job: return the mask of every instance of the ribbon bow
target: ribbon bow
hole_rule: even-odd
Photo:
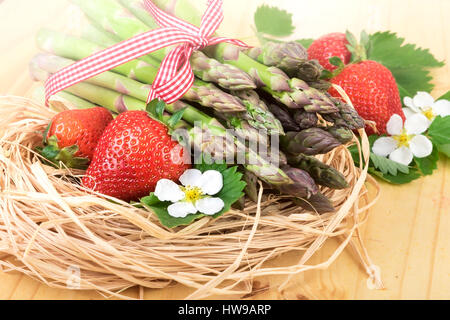
[[[190,88],[194,81],[194,75],[190,63],[190,58],[194,50],[199,50],[211,45],[226,42],[247,48],[247,45],[240,40],[218,37],[212,37],[223,20],[222,0],[209,0],[207,9],[202,18],[200,28],[166,13],[153,4],[152,0],[144,0],[144,6],[152,15],[161,28],[143,33],[90,56],[71,65],[61,70],[50,77],[45,83],[46,95],[46,105],[51,96],[71,86],[130,61],[168,46],[178,45],[165,58],[152,85],[148,98],[147,103],[156,98],[163,100],[167,103],[172,103],[181,98]]]

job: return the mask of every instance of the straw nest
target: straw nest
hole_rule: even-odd
[[[197,299],[216,294],[245,294],[250,292],[252,279],[259,276],[287,275],[285,286],[292,275],[316,268],[327,268],[350,243],[377,287],[381,286],[378,275],[365,250],[358,233],[359,226],[366,220],[368,208],[375,202],[377,195],[369,199],[366,183],[373,184],[378,192],[377,184],[367,173],[368,142],[364,132],[360,148],[364,167],[356,168],[350,154],[344,146],[320,158],[339,169],[346,177],[351,187],[344,190],[322,189],[337,208],[337,212],[321,215],[305,211],[280,196],[264,194],[261,186],[258,203],[247,202],[245,211],[232,210],[216,220],[204,218],[186,227],[171,230],[161,226],[153,213],[103,196],[88,193],[76,182],[85,172],[69,170],[59,170],[43,165],[33,150],[40,142],[42,132],[56,112],[24,98],[14,97],[0,97],[0,268],[6,271],[16,270],[33,277],[53,287],[66,288],[74,269],[78,272],[78,289],[93,289],[105,294],[123,297],[120,292],[131,287],[163,288],[175,281],[195,289],[187,298]],[[342,243],[329,259],[317,265],[306,265],[309,259],[330,237],[338,237]],[[294,265],[279,267],[267,267],[265,262],[291,250],[301,251],[301,260]]]

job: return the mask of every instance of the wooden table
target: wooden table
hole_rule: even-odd
[[[385,290],[368,290],[366,283],[367,276],[350,251],[345,251],[328,270],[312,271],[294,277],[286,290],[278,292],[277,287],[286,278],[277,276],[258,280],[260,291],[250,298],[257,299],[450,299],[450,160],[442,160],[435,174],[401,187],[381,183],[382,194],[363,230],[363,236],[371,258],[381,269]],[[294,14],[297,38],[314,37],[330,32],[350,30],[357,34],[363,29],[371,32],[379,30],[391,30],[397,32],[409,42],[428,48],[439,60],[450,59],[450,0],[430,0],[425,3],[419,0],[341,0],[303,1],[273,0],[265,2],[289,9]],[[0,94],[30,95],[33,85],[28,75],[27,66],[29,60],[37,50],[34,43],[34,34],[40,26],[54,27],[61,24],[61,14],[67,11],[67,2],[63,0],[0,0]],[[0,299],[99,299],[103,297],[96,292],[81,292],[52,289],[20,274],[0,274]],[[255,38],[250,27],[254,10],[263,0],[226,0],[225,5],[226,17],[221,32],[255,44]],[[144,290],[145,299],[176,299],[185,297],[190,290],[179,285],[162,290]],[[434,72],[436,87],[433,93],[436,98],[450,89],[450,63]],[[312,259],[310,264],[326,260],[338,244],[330,240]],[[298,261],[298,255],[292,252],[270,262],[274,266]],[[138,289],[131,289],[126,293],[133,297],[139,297]]]

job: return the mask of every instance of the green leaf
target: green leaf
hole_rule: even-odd
[[[370,36],[371,45],[368,54],[369,59],[378,61],[387,67],[400,67],[404,68],[417,66],[423,68],[430,68],[441,67],[445,64],[439,61],[430,53],[428,49],[417,48],[415,44],[404,44],[405,39],[397,36],[397,34],[392,32],[386,31],[388,32],[378,32]]]
[[[414,160],[418,168],[422,173],[424,175],[430,175],[437,169],[437,165],[439,158],[439,153],[437,147],[433,145],[433,150],[430,156],[423,158],[414,158]]]
[[[176,112],[168,119],[167,124],[169,128],[174,128],[179,122],[182,118],[187,108],[186,106],[185,108],[181,109]]]
[[[36,148],[36,151],[45,158],[44,163],[53,167],[58,168],[62,167],[61,164],[62,163],[69,168],[80,169],[84,170],[88,168],[89,159],[86,158],[76,157],[75,156],[79,149],[78,145],[74,145],[60,149],[58,145],[58,141],[56,136],[51,136],[47,141],[47,145],[40,147]]]
[[[295,41],[299,43],[306,49],[308,49],[314,41],[314,39],[308,38],[306,39],[301,39]]]
[[[399,173],[395,176],[388,174],[384,174],[377,170],[373,168],[369,168],[369,173],[389,183],[397,185],[406,184],[418,179],[422,176],[418,171],[417,169],[411,168],[410,169],[408,174],[400,173]]]
[[[152,192],[149,196],[141,199],[141,203],[148,209],[152,210],[157,216],[161,223],[165,226],[169,228],[174,228],[178,226],[187,225],[191,224],[194,221],[205,216],[206,215],[200,214],[189,215],[184,218],[176,218],[169,215],[167,209],[171,203],[169,202],[161,202]]]
[[[428,69],[444,66],[443,62],[439,61],[426,49],[419,48],[412,44],[405,44],[405,39],[398,36],[394,33],[388,31],[386,32],[380,32],[370,35],[370,43],[368,53],[368,59],[376,61],[382,64],[390,70],[395,78],[399,87],[401,98],[405,96],[413,96],[419,91],[424,91],[428,92],[432,90],[434,86],[431,82],[432,78]]]
[[[166,107],[165,101],[159,100],[156,105],[155,111],[156,109],[156,115],[158,119],[158,120],[163,121],[164,112]]]
[[[436,100],[450,100],[450,91],[449,91],[443,95]]]
[[[200,164],[195,165],[195,168],[201,171],[202,173],[209,170],[214,170],[218,171],[222,174],[224,187],[222,189],[215,197],[221,198],[224,202],[225,206],[220,212],[212,216],[212,218],[217,218],[229,211],[232,205],[236,202],[244,195],[243,191],[247,184],[242,179],[243,175],[237,171],[237,166],[228,168],[226,164],[214,163],[209,164],[209,160],[203,158]],[[199,213],[200,214],[189,215],[184,218],[176,218],[169,215],[167,209],[171,202],[161,202],[153,193],[146,197],[142,198],[141,202],[145,207],[154,211],[162,224],[169,228],[174,228],[180,226],[188,225],[198,219],[205,217],[206,215]]]
[[[295,29],[292,19],[292,15],[286,11],[275,7],[271,7],[267,5],[262,5],[257,8],[254,16],[254,20],[256,28],[258,33],[263,33],[268,34],[272,36],[279,37],[286,37],[292,35]]]
[[[371,153],[370,156],[371,163],[372,163],[374,168],[379,170],[379,171],[385,175],[388,174],[395,176],[400,172],[401,173],[408,174],[409,172],[409,167],[391,160],[387,158]]]
[[[431,140],[441,153],[445,154],[448,157],[450,157],[450,116],[442,117],[438,116],[431,124],[428,130],[428,134]]]

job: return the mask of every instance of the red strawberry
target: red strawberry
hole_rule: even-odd
[[[51,124],[46,137],[48,139],[53,136],[56,136],[59,149],[76,145],[78,149],[74,156],[87,158],[91,161],[97,144],[104,130],[113,119],[112,115],[107,109],[100,107],[95,107],[95,108],[75,110],[69,110],[59,113],[51,120]]]
[[[153,119],[144,111],[129,111],[119,115],[105,130],[98,144],[92,161],[83,180],[83,185],[100,193],[118,198],[127,201],[136,200],[154,191],[157,182],[161,179],[177,180],[190,166],[183,161],[185,153],[183,148],[168,135],[168,128],[163,124]]]
[[[308,49],[308,55],[309,59],[314,60],[312,59],[318,60],[321,65],[326,69],[330,71],[334,71],[337,67],[329,63],[329,59],[333,57],[338,57],[342,60],[344,64],[348,64],[351,59],[351,53],[347,47],[348,42],[345,33],[330,33],[319,38],[312,43]]]
[[[332,79],[331,82],[342,87],[349,97],[361,117],[375,122],[380,135],[386,133],[386,125],[390,118],[395,113],[399,115],[405,120],[398,88],[395,80],[391,72],[384,66],[374,61],[367,60],[358,63],[347,65],[342,72]],[[328,91],[335,97],[341,97],[337,91],[332,88]],[[373,130],[369,128],[365,128],[368,134],[372,134]]]
[[[100,107],[95,108],[78,110],[67,110],[56,115],[51,121],[44,135],[44,147],[37,147],[36,149],[44,158],[48,160],[50,165],[59,167],[62,162],[65,167],[80,169],[86,169],[88,164],[92,159],[97,144],[105,128],[114,119],[108,110]]]

